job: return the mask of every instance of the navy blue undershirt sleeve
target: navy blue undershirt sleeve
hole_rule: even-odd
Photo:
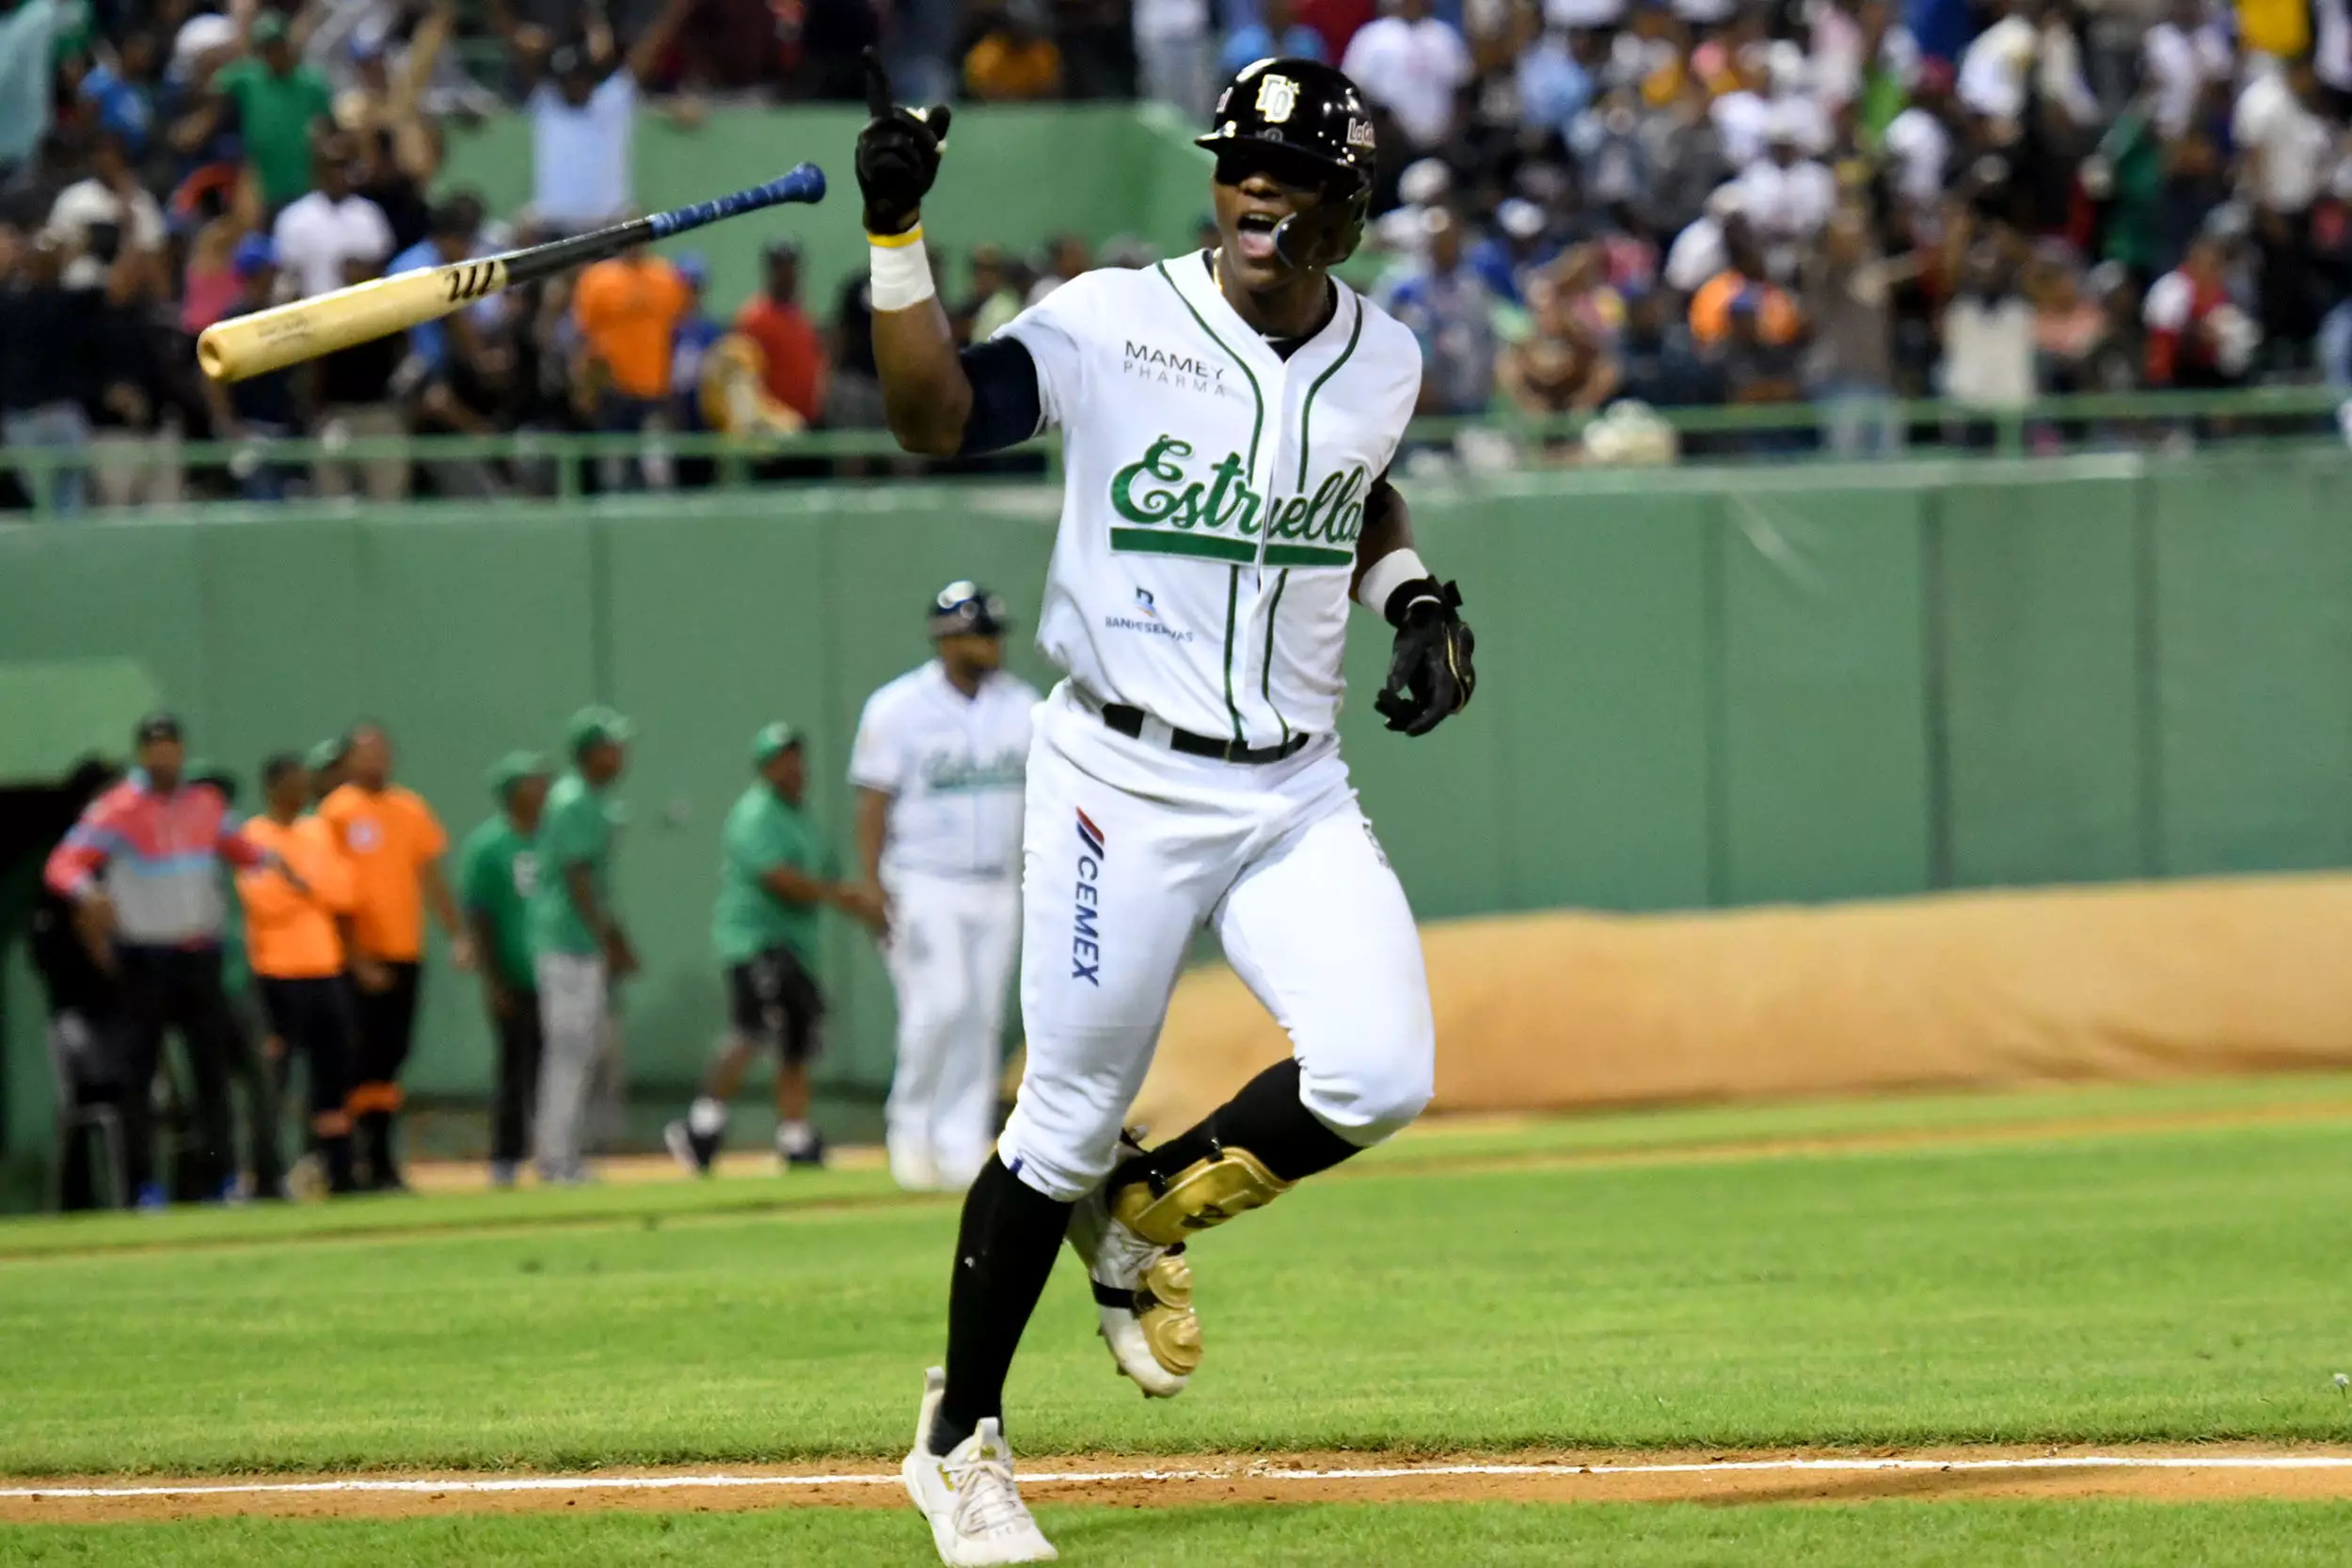
[[[1000,337],[961,350],[959,357],[974,395],[958,454],[964,456],[987,455],[1016,446],[1039,434],[1042,416],[1036,364],[1027,348],[1015,339]]]

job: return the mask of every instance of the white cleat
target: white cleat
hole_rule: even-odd
[[[1168,1248],[1146,1240],[1110,1213],[1108,1189],[1100,1187],[1074,1207],[1067,1238],[1086,1266],[1098,1308],[1099,1333],[1110,1350],[1119,1371],[1136,1383],[1147,1398],[1172,1398],[1183,1391],[1203,1357],[1200,1327],[1193,1303],[1193,1277],[1182,1245]],[[1137,1151],[1134,1142],[1122,1138],[1121,1153]]]
[[[995,1418],[984,1419],[975,1433],[945,1457],[930,1451],[930,1433],[946,1384],[943,1369],[929,1369],[914,1447],[902,1464],[902,1476],[911,1498],[930,1524],[935,1546],[946,1568],[979,1568],[1056,1560],[1058,1553],[1044,1538],[1020,1497],[1014,1480],[1011,1454]]]

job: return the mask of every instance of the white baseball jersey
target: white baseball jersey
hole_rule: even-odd
[[[1225,300],[1201,252],[1137,270],[1100,269],[1073,280],[1002,329],[1026,348],[1037,366],[1042,421],[1064,431],[1065,499],[1039,631],[1040,647],[1097,700],[1131,705],[1179,729],[1263,747],[1334,728],[1343,689],[1341,663],[1353,569],[1370,486],[1386,472],[1417,401],[1422,357],[1412,332],[1343,284],[1331,321],[1284,360]]]
[[[934,659],[878,689],[864,707],[853,746],[850,773],[852,784],[891,794],[883,868],[959,878],[1007,878],[1020,867],[1024,783],[1031,736],[1031,713],[1040,700],[1036,689],[1003,671],[991,674],[969,699],[950,683],[940,660]]]

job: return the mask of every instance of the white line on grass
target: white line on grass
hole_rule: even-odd
[[[1289,1469],[1260,1464],[1237,1468],[1022,1473],[1025,1483],[1061,1484],[1240,1480],[1312,1482],[1446,1477],[1636,1476],[1724,1473],[1834,1473],[2107,1469],[2332,1470],[2352,1468],[2352,1455],[2091,1455],[1973,1459],[1915,1457],[1767,1460],[1644,1464],[1463,1464],[1411,1466]],[[0,1488],[0,1499],[91,1499],[249,1495],[361,1494],[482,1494],[590,1491],[645,1491],[765,1487],[797,1488],[898,1484],[896,1473],[770,1476],[716,1474],[625,1477],[599,1476],[448,1479],[353,1478],[312,1481]]]

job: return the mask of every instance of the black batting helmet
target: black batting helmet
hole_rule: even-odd
[[[929,610],[930,634],[934,638],[963,634],[1001,636],[1010,626],[1001,598],[967,579],[947,584],[934,598]]]
[[[1236,183],[1253,165],[1290,183],[1320,189],[1336,208],[1336,224],[1317,223],[1316,245],[1304,247],[1283,244],[1297,219],[1286,219],[1275,233],[1278,249],[1295,265],[1334,265],[1349,257],[1359,244],[1368,214],[1375,162],[1375,130],[1370,112],[1356,86],[1340,71],[1317,61],[1294,56],[1258,60],[1237,73],[1217,99],[1211,130],[1195,142],[1217,154],[1219,182]]]

